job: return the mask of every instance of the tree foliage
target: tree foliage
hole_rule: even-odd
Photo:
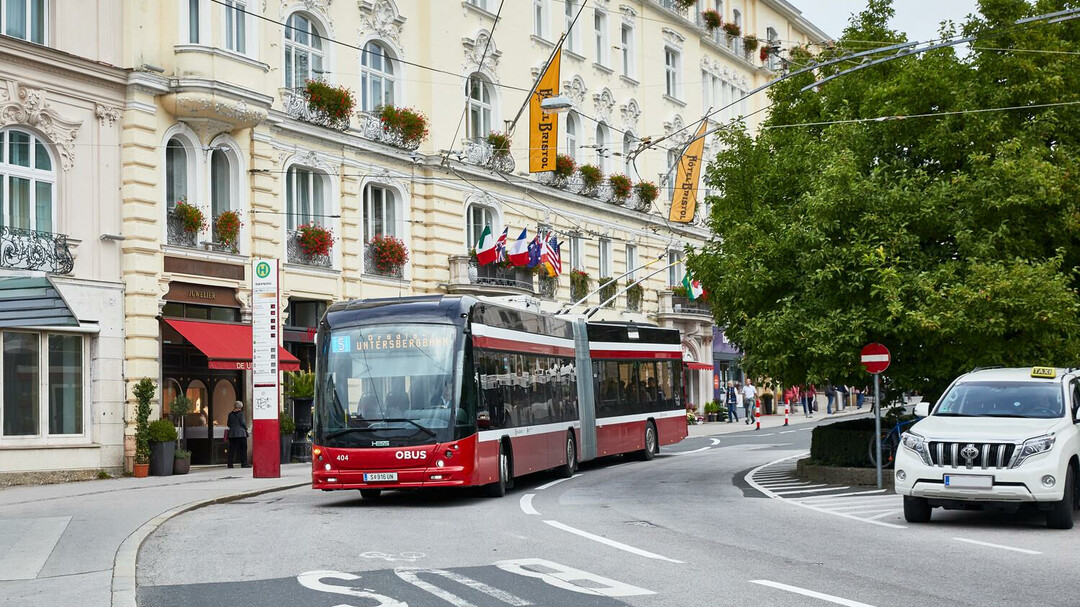
[[[737,128],[723,135],[724,149],[707,168],[706,182],[722,194],[711,199],[710,225],[716,236],[687,262],[709,293],[727,337],[744,350],[747,369],[792,383],[831,381],[866,382],[858,363],[858,350],[869,341],[888,345],[894,360],[887,374],[896,387],[936,392],[959,373],[984,365],[1075,365],[1080,359],[1077,278],[1080,207],[1077,196],[1077,138],[1080,134],[1080,106],[1033,107],[1080,99],[1080,62],[1072,55],[999,51],[990,49],[1080,50],[1080,21],[1012,26],[1017,19],[1062,10],[1074,1],[981,0],[980,17],[970,17],[962,31],[978,37],[966,57],[945,48],[868,67],[801,94],[800,89],[821,77],[853,66],[847,62],[794,77],[770,89],[772,108],[757,137]],[[822,53],[826,58],[867,47],[863,41],[899,42],[905,39],[885,26],[893,13],[890,0],[870,0],[867,10],[854,18],[835,49]],[[852,122],[885,115],[910,118]],[[982,108],[1024,108],[971,113]]]

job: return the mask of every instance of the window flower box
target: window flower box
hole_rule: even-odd
[[[377,112],[384,134],[389,137],[382,141],[410,150],[415,150],[428,136],[428,119],[421,112],[408,108],[401,108],[391,105],[385,105],[378,108]]]
[[[575,269],[570,272],[571,295],[571,299],[575,302],[585,298],[589,291],[589,287],[590,277],[588,273],[584,271]]]
[[[350,90],[342,86],[333,86],[321,80],[307,80],[305,87],[308,109],[315,114],[323,114],[334,124],[347,126],[355,104],[355,99]]]
[[[239,212],[231,210],[220,213],[214,220],[213,233],[213,238],[215,242],[227,247],[234,253],[238,251],[238,240],[240,229],[243,224]]]
[[[402,277],[402,269],[409,259],[409,252],[403,241],[391,235],[375,235],[368,244],[371,263],[367,269],[377,274]]]

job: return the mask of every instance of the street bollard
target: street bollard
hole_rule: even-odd
[[[755,430],[760,430],[760,417],[761,413],[760,408],[760,400],[755,400],[755,424],[756,422]]]
[[[789,424],[789,402],[785,400],[785,415],[784,426],[788,426]]]

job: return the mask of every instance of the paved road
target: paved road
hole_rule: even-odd
[[[1080,526],[1070,531],[1050,531],[1039,514],[1014,517],[936,510],[931,525],[907,525],[895,511],[896,496],[859,495],[854,498],[882,501],[882,510],[871,513],[870,502],[842,503],[858,490],[828,487],[814,494],[785,487],[790,462],[809,447],[809,426],[794,428],[690,438],[651,462],[612,460],[587,464],[573,479],[559,481],[549,474],[527,477],[503,499],[482,498],[471,492],[386,493],[377,501],[364,501],[354,492],[316,492],[302,488],[199,509],[172,519],[147,539],[138,558],[139,605],[152,606],[230,605],[384,606],[627,605],[831,605],[1024,605],[1079,605]]]

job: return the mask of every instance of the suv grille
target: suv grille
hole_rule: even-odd
[[[941,467],[950,466],[954,468],[1005,468],[1009,465],[1016,445],[1012,443],[939,442],[932,440],[929,444],[929,453],[932,464]],[[964,454],[971,455],[972,451],[966,448],[971,446],[977,453],[970,459]]]

